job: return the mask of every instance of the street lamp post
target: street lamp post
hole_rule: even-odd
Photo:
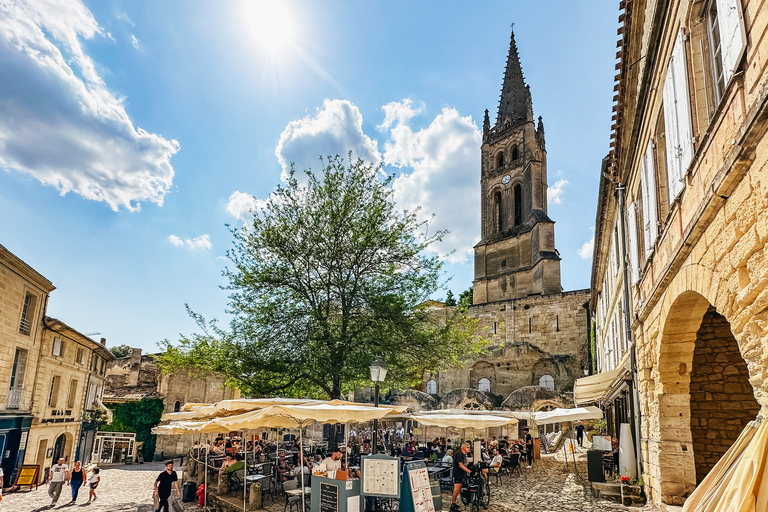
[[[370,367],[371,380],[374,382],[374,406],[378,408],[379,398],[379,389],[380,383],[384,381],[388,370],[387,364],[379,356],[372,363]],[[372,454],[377,454],[378,419],[374,419],[374,428],[372,450]]]

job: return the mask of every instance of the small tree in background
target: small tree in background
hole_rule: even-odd
[[[457,306],[457,303],[452,291],[448,290],[444,303],[446,305],[444,306],[453,307]]]
[[[473,304],[473,288],[471,285],[469,288],[461,293],[459,297],[459,305],[464,311],[469,306]]]
[[[335,157],[325,160],[321,174],[306,171],[306,183],[300,183],[292,173],[286,185],[277,187],[251,225],[232,230],[234,246],[227,254],[233,265],[224,272],[230,292],[229,311],[234,316],[226,330],[190,311],[203,332],[180,340],[177,346],[166,341],[159,365],[167,373],[190,367],[222,373],[247,396],[282,395],[339,399],[352,389],[370,385],[369,364],[380,355],[390,367],[385,386],[410,387],[421,382],[424,374],[460,365],[460,357],[477,352],[482,344],[475,336],[476,322],[457,311],[440,317],[419,306],[439,288],[440,260],[422,255],[427,246],[442,239],[444,232],[428,232],[426,223],[418,220],[415,212],[399,210],[393,200],[392,177],[382,178],[381,167]]]
[[[132,353],[133,348],[125,344],[124,344],[109,348],[109,351],[117,358],[122,358],[129,357]]]

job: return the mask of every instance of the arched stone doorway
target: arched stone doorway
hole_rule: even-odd
[[[754,396],[747,367],[727,319],[718,313],[708,300],[696,292],[686,291],[674,301],[666,317],[660,344],[656,394],[658,398],[658,460],[651,456],[651,465],[657,464],[658,488],[663,502],[680,506],[735,440],[748,422],[755,419],[760,407]]]
[[[53,448],[53,461],[57,462],[59,458],[66,458],[66,435],[67,434],[63,433],[57,437]]]

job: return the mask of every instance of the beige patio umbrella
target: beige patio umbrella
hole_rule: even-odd
[[[683,507],[684,512],[754,512],[768,510],[768,419],[759,424],[753,421],[748,424],[731,447],[716,464],[705,478],[688,498]]]
[[[324,402],[324,403],[300,405],[275,405],[259,410],[235,416],[214,419],[213,422],[224,427],[232,430],[262,428],[286,428],[295,427],[299,428],[301,480],[302,494],[302,506],[305,510],[304,478],[303,437],[303,428],[316,421],[323,423],[346,423],[352,421],[365,422],[385,418],[388,414],[401,412],[399,408],[385,407],[374,407],[358,404]]]
[[[424,425],[442,427],[468,428],[481,429],[519,423],[516,418],[507,417],[489,414],[479,414],[447,413],[443,412],[437,413],[423,414],[420,412],[412,415],[410,419]]]
[[[199,420],[208,419],[216,415],[216,409],[210,404],[185,404],[181,411],[164,413],[161,417],[161,421],[186,420]]]

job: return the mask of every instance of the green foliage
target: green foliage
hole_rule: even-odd
[[[101,407],[97,407],[86,415],[84,419],[87,422],[92,424],[96,430],[99,430],[101,426],[105,423],[107,418],[106,413]]]
[[[425,371],[434,372],[460,365],[460,357],[477,352],[485,342],[474,337],[476,322],[459,311],[449,311],[444,317],[419,306],[440,287],[439,277],[442,264],[436,257],[424,257],[424,249],[443,238],[444,231],[431,232],[415,212],[398,210],[393,200],[392,177],[381,178],[381,167],[335,157],[324,160],[321,175],[306,171],[306,183],[300,184],[292,171],[287,185],[277,187],[251,225],[231,231],[235,242],[227,254],[233,265],[223,273],[228,280],[230,325],[225,329],[188,309],[202,332],[182,339],[175,346],[166,340],[159,364],[164,373],[172,373],[188,367],[221,373],[248,396],[272,395],[339,398],[355,387],[370,385],[369,364],[379,355],[389,364],[386,386],[409,387],[420,382]]]
[[[473,304],[473,288],[471,285],[469,288],[461,293],[459,297],[459,307],[465,310],[469,306]]]
[[[129,357],[132,353],[133,348],[126,344],[122,344],[109,349],[112,354],[117,358],[122,358]]]
[[[446,297],[444,301],[444,305],[448,307],[453,307],[457,306],[457,302],[451,290],[448,290]]]
[[[139,401],[113,405],[109,406],[113,414],[113,422],[104,426],[99,430],[109,432],[135,432],[137,441],[144,441],[144,458],[151,461],[154,456],[156,436],[150,430],[159,423],[163,410],[163,403],[161,399],[155,398],[145,398]]]

